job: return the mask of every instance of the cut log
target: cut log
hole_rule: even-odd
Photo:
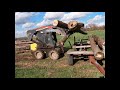
[[[68,24],[68,29],[69,27],[70,31],[78,32],[84,34],[88,34],[84,31],[86,30],[84,27],[84,23],[79,23],[76,21],[70,21]]]
[[[100,49],[96,44],[93,37],[91,36],[89,36],[89,39],[92,50],[94,54],[96,60],[102,60],[104,58],[104,54],[103,53]]]
[[[74,30],[77,25],[78,22],[76,21],[70,21],[68,24],[68,28],[72,30]]]
[[[53,22],[53,26],[58,27],[64,28],[68,29],[68,25],[67,24],[63,22],[58,20],[54,20]]]
[[[100,48],[103,49],[103,46],[105,46],[105,40],[104,40],[101,38],[95,35],[92,36],[97,44],[97,46],[98,44]]]
[[[84,27],[84,24],[83,23],[79,23],[76,21],[70,21],[68,24],[68,28],[72,30],[81,29],[79,28]]]

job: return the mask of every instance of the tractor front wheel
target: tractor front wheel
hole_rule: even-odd
[[[45,51],[39,50],[35,51],[32,51],[33,56],[38,60],[39,60],[43,59],[45,55],[44,52]]]
[[[50,50],[48,54],[49,56],[52,60],[56,60],[59,59],[60,56],[58,51],[56,50],[51,50],[51,52]]]

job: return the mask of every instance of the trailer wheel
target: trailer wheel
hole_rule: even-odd
[[[73,55],[68,55],[68,63],[69,65],[73,65]]]
[[[32,51],[32,53],[35,59],[39,60],[43,59],[45,55],[44,52],[45,51],[39,50],[35,51]]]
[[[52,60],[56,60],[59,59],[60,55],[58,51],[56,50],[51,50],[51,52],[50,50],[48,54],[49,56]]]

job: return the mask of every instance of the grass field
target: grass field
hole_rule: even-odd
[[[15,78],[99,78],[103,76],[97,69],[95,66],[90,63],[88,62],[90,61],[85,61],[81,59],[82,60],[77,60],[75,64],[73,66],[69,66],[67,63],[67,59],[68,59],[65,53],[65,56],[61,58],[60,59],[55,61],[50,59],[51,58],[47,58],[42,60],[36,60],[32,59],[34,60],[25,59],[23,58],[15,62]],[[88,35],[84,35],[77,33],[74,34],[70,36],[68,40],[66,42],[64,46],[68,48],[69,46],[70,48],[70,46],[68,42],[69,40],[73,45],[73,37],[75,36],[78,41],[80,37],[81,38],[87,38],[88,36],[93,34],[101,37],[101,38],[105,39],[105,31],[103,30],[99,30],[97,31],[90,31],[89,30]],[[59,39],[62,38],[58,36],[57,38]],[[31,56],[30,52],[29,54],[26,55]],[[24,53],[23,55],[25,56],[26,54]],[[104,62],[105,64],[105,61]]]

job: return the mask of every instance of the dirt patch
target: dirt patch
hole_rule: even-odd
[[[19,39],[15,41],[15,63],[16,61],[25,60],[34,60],[34,58],[32,56],[30,49],[30,44],[33,42],[26,40],[22,40],[20,39],[19,41]]]
[[[55,63],[54,66],[55,67],[60,68],[69,66],[67,62],[66,58],[63,58],[59,59],[60,61]]]
[[[18,62],[16,63],[15,64],[15,65],[20,67],[23,68],[30,68],[34,66],[35,64],[35,62]]]
[[[25,55],[16,54],[15,57],[15,61],[28,60],[35,60],[32,55],[28,54],[29,55],[25,54]]]

